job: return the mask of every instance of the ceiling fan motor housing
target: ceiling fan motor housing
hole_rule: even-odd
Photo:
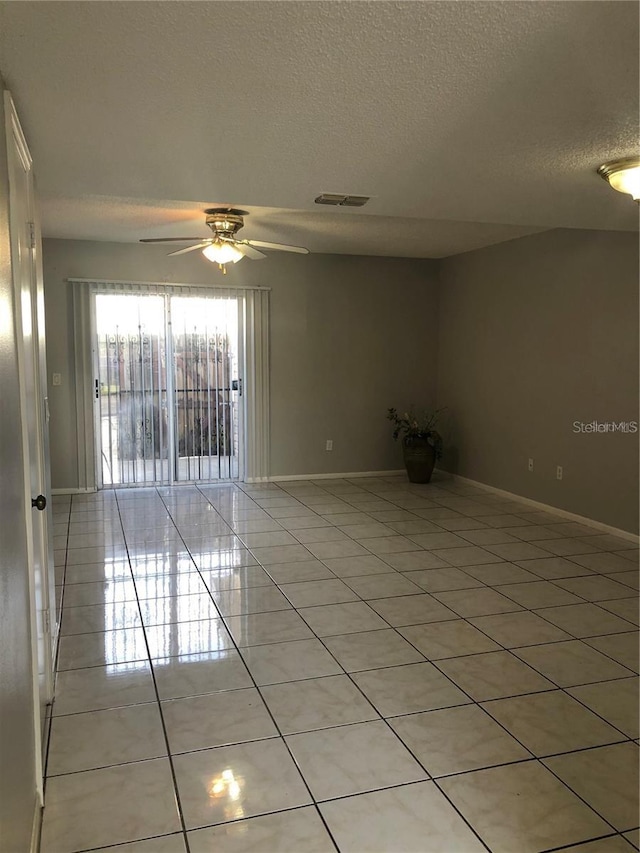
[[[228,239],[233,239],[239,230],[243,227],[244,223],[243,216],[240,211],[230,210],[221,210],[211,209],[206,212],[206,223],[215,234]]]

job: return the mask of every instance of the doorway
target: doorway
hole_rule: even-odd
[[[240,296],[231,292],[182,295],[169,289],[152,292],[96,292],[93,297],[94,411],[98,487],[146,486],[237,480],[243,475],[244,419],[242,376],[243,304]]]

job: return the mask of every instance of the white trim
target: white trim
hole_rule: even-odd
[[[83,489],[95,490],[97,486],[95,464],[94,408],[93,347],[91,336],[91,295],[89,290],[78,286],[73,286],[73,337],[76,409],[77,461],[78,481],[79,487]]]
[[[98,490],[95,488],[79,488],[71,487],[69,488],[61,488],[51,489],[52,496],[68,495],[83,494],[92,494],[97,493]]]
[[[40,846],[40,839],[42,819],[43,809],[42,803],[36,798],[34,814],[32,826],[32,833],[30,847],[30,853],[38,853]]]
[[[93,462],[94,477],[92,481],[86,481],[88,486],[100,490],[103,486],[102,441],[101,418],[101,397],[96,397],[97,383],[100,376],[99,357],[97,341],[96,302],[95,294],[91,288],[88,311],[90,327],[91,369],[92,388],[91,405],[93,420],[92,424],[93,448],[94,457]],[[87,400],[84,405],[89,405]]]
[[[269,336],[270,332],[269,313],[269,293],[260,293],[255,291],[245,294],[244,303],[243,343],[241,360],[244,373],[243,395],[244,405],[244,462],[243,469],[246,482],[266,482],[270,468],[270,355]]]
[[[238,445],[236,449],[236,477],[232,476],[232,464],[229,470],[231,482],[243,482],[246,472],[247,444],[246,426],[247,422],[246,370],[245,366],[247,353],[246,310],[247,299],[246,294],[236,300],[237,308],[236,366],[235,378],[239,381],[236,408],[237,419],[236,426],[238,438]]]
[[[12,136],[15,142],[15,149],[22,163],[25,172],[31,171],[33,164],[32,158],[21,126],[13,99],[9,90],[4,90],[4,108],[7,120],[11,125],[11,130]]]
[[[42,410],[40,414],[41,434],[41,446],[44,488],[42,492],[45,496],[51,496],[50,414],[47,381],[46,333],[41,222],[40,210],[36,202],[38,197],[36,178],[32,171],[33,208],[32,213],[33,226],[32,257],[34,266],[37,327],[38,336],[37,355],[40,395]],[[56,601],[53,537],[50,513],[41,513],[41,523],[43,527],[43,536],[44,564],[46,565],[45,598],[48,617],[45,621],[45,626],[48,630],[51,648],[51,665],[47,669],[46,691],[49,703],[53,701],[55,690],[55,666],[61,618]]]
[[[554,506],[530,499],[518,494],[514,493],[468,478],[438,469],[438,473],[447,474],[454,480],[472,485],[487,491],[509,498],[513,499],[539,510],[550,512],[573,521],[584,523],[610,534],[620,537],[636,544],[640,544],[640,536],[598,521]]]
[[[244,480],[248,484],[253,484],[263,482],[276,482],[297,481],[316,480],[347,479],[374,477],[387,477],[407,474],[405,469],[394,470],[357,472],[329,473],[319,473],[281,475],[259,478],[248,478]]]
[[[222,285],[202,283],[198,284],[191,283],[164,281],[143,281],[100,279],[72,278],[67,278],[66,281],[73,284],[77,283],[102,286],[119,285],[126,285],[142,287],[160,287],[169,288],[173,287],[209,290],[213,289],[232,290],[240,290],[271,291],[271,288],[260,285]]]

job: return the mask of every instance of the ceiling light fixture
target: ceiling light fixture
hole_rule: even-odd
[[[235,263],[244,257],[244,253],[230,243],[222,241],[216,241],[202,249],[202,254],[209,260],[220,265],[228,263]]]
[[[597,171],[603,179],[607,180],[611,187],[617,191],[631,195],[636,202],[640,202],[640,158],[636,157],[629,157],[608,162],[599,167]]]

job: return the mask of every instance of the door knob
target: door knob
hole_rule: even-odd
[[[36,508],[40,511],[42,511],[46,508],[47,502],[45,495],[40,495],[36,498],[32,498],[31,505]]]

